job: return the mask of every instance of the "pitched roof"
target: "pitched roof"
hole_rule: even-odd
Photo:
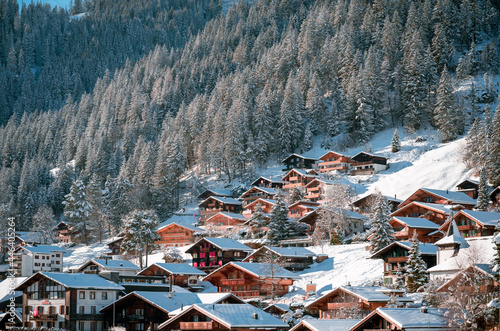
[[[124,290],[123,287],[100,276],[96,274],[70,273],[52,272],[38,272],[27,279],[17,287],[19,288],[23,287],[30,282],[32,278],[37,278],[41,276],[48,278],[68,288],[73,289],[99,289],[120,290]]]
[[[393,216],[394,219],[399,221],[404,224],[409,226],[411,228],[432,229],[436,230],[440,228],[440,226],[439,225],[424,218],[408,217]]]
[[[458,208],[463,209],[464,207],[458,204],[459,205],[450,205],[433,203],[429,203],[417,201],[413,201],[401,207],[397,210],[390,214],[392,216],[405,208],[407,208],[412,205],[416,205],[428,209],[443,213],[447,215],[450,215],[453,210],[458,209]]]
[[[343,154],[333,151],[329,151],[325,153],[318,158],[318,160],[324,159],[322,158],[324,157],[331,153],[341,156],[343,156],[349,158],[350,158],[350,156],[345,154]]]
[[[471,210],[464,210],[466,209],[459,211],[455,217],[459,214],[463,214],[484,225],[491,226],[497,226],[500,220],[500,213],[494,212],[481,211]]]
[[[392,248],[396,246],[398,246],[409,250],[411,248],[412,242],[408,241],[395,241],[371,255],[370,258],[380,258],[380,254],[382,254],[388,251]],[[419,245],[419,249],[422,255],[437,255],[437,248],[434,244],[426,243],[420,243]]]
[[[452,203],[457,204],[462,204],[475,205],[477,202],[477,200],[472,198],[466,194],[462,192],[436,189],[422,188],[422,190],[427,192],[438,196],[451,201]]]
[[[389,295],[383,293],[392,291],[390,289],[383,287],[356,286],[340,286],[323,294],[321,297],[307,304],[306,303],[306,307],[312,306],[317,303],[323,301],[329,297],[335,292],[344,291],[364,300],[368,302],[379,302],[386,303],[391,299]],[[406,301],[411,301],[411,299],[405,298],[397,298],[400,299],[406,299]]]
[[[273,307],[275,307],[284,312],[287,312],[291,310],[289,305],[287,304],[273,303],[262,310],[267,311]]]
[[[397,325],[401,330],[416,329],[421,329],[426,330],[432,328],[443,328],[447,329],[448,323],[444,316],[442,308],[428,308],[427,313],[422,312],[420,308],[378,308],[351,328],[354,329],[362,325],[364,321],[369,320],[373,315],[377,314]],[[452,331],[452,328],[448,329]]]
[[[170,217],[170,218],[163,222],[157,227],[157,231],[159,231],[173,224],[175,224],[185,228],[194,232],[203,232],[204,230],[195,226],[194,224],[196,224],[196,219],[194,215],[189,215],[185,214],[187,215],[174,215]]]
[[[282,178],[282,179],[287,177],[291,172],[296,172],[299,174],[303,176],[312,177],[317,177],[317,174],[311,174],[308,172],[315,172],[314,170],[310,170],[300,169],[293,168],[285,174]]]
[[[214,238],[206,237],[200,240],[205,240],[223,250],[236,250],[251,251],[253,250],[249,247],[245,245],[234,239],[224,238]]]
[[[134,270],[138,271],[140,270],[139,266],[136,265],[129,261],[125,260],[100,259],[92,259],[92,260],[85,264],[84,265],[89,264],[87,263],[93,262],[98,265],[102,267],[104,269],[108,269],[108,270],[112,269],[125,270]],[[81,268],[84,266],[80,267]]]
[[[351,158],[354,159],[359,155],[362,154],[367,155],[372,157],[376,157],[381,158],[388,159],[390,158],[380,155],[378,155],[362,151],[352,156]]]
[[[274,179],[268,178],[261,176],[260,177],[255,180],[255,181],[250,184],[254,186],[259,186],[256,184],[258,184],[260,180],[264,180],[268,181],[272,183],[282,184],[281,178],[279,179]]]
[[[283,257],[309,257],[316,256],[316,253],[313,252],[303,247],[281,247],[265,246],[259,249],[261,249],[266,248],[270,250]]]
[[[301,326],[305,326],[314,331],[348,331],[356,324],[362,320],[358,319],[305,319],[298,324],[289,330],[292,331],[298,330]]]
[[[205,221],[206,222],[215,217],[218,215],[222,215],[228,218],[233,219],[245,221],[247,220],[242,214],[227,212],[218,212],[218,213],[212,216]]]
[[[254,186],[253,186],[245,192],[240,195],[239,199],[243,199],[245,195],[246,195],[253,190],[257,190],[265,193],[269,195],[277,195],[279,191],[278,189],[262,187]]]
[[[315,161],[319,160],[318,159],[310,157],[307,157],[294,153],[290,154],[289,156],[282,160],[282,162],[285,162],[290,158],[294,156],[298,157],[299,158]]]
[[[455,244],[459,244],[461,248],[465,248],[470,246],[469,245],[459,231],[457,226],[455,220],[451,220],[451,222],[445,237],[439,240],[435,243],[436,246],[445,245]]]
[[[274,328],[289,328],[288,324],[285,323],[273,316],[249,304],[195,304],[180,314],[160,325],[160,329],[164,329],[169,325],[181,319],[183,315],[187,314],[194,310],[196,310],[225,326],[230,329],[247,328],[257,329]]]
[[[306,200],[299,200],[289,205],[288,208],[294,207],[299,205],[303,205],[309,207],[319,207],[320,203]]]
[[[300,277],[294,273],[287,270],[277,265],[273,265],[266,263],[259,263],[237,262],[232,261],[228,263],[217,269],[213,271],[203,279],[205,280],[215,273],[224,268],[228,268],[230,266],[234,266],[247,272],[259,278],[270,278],[272,273],[274,278],[283,279],[300,279]]]
[[[220,202],[224,204],[233,205],[240,205],[244,204],[240,201],[236,199],[228,197],[211,196],[209,197],[201,202],[200,202],[199,206],[200,205],[206,202],[210,199],[213,199]]]
[[[66,250],[60,247],[52,245],[38,245],[36,246],[21,246],[21,248],[33,253],[49,254],[53,252],[61,252],[65,254]]]
[[[233,193],[231,191],[222,189],[218,189],[216,190],[212,189],[208,189],[203,192],[196,198],[201,199],[202,199],[203,195],[205,195],[207,192],[217,196],[224,196],[231,197]]]
[[[164,270],[174,275],[195,275],[204,276],[207,274],[206,273],[190,265],[183,263],[153,263],[153,265],[155,265]],[[145,270],[152,266],[149,266],[138,273],[140,273]]]
[[[29,242],[40,243],[41,241],[41,236],[42,236],[41,232],[18,231],[16,231],[16,232],[16,236],[25,242]]]

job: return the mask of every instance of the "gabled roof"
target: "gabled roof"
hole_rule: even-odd
[[[499,223],[500,219],[500,213],[494,212],[481,211],[471,210],[465,210],[465,209],[460,211],[455,215],[455,219],[458,215],[462,214],[473,220],[482,224],[486,226],[492,226],[496,227]]]
[[[190,265],[183,263],[153,263],[153,264],[146,268],[140,271],[138,274],[140,274],[144,271],[155,265],[156,266],[162,269],[171,274],[176,275],[202,276],[206,276],[206,273]]]
[[[185,214],[187,215],[174,215],[172,216],[168,219],[160,224],[157,228],[157,232],[162,230],[172,225],[173,224],[175,224],[182,227],[194,232],[203,232],[204,230],[195,226],[196,222],[196,215],[189,215]]]
[[[139,266],[136,265],[129,261],[125,260],[100,259],[93,259],[89,261],[88,261],[78,268],[78,270],[82,270],[88,265],[92,263],[93,263],[99,266],[103,269],[108,270],[124,270],[138,271],[140,270]]]
[[[319,157],[318,160],[321,160],[329,154],[335,154],[340,157],[345,157],[350,158],[351,156],[344,154],[339,153],[334,151],[329,151]]]
[[[116,236],[111,238],[110,238],[105,241],[105,245],[106,244],[108,245],[113,243],[116,242],[123,240],[125,238],[122,236]]]
[[[253,201],[243,208],[248,209],[249,209],[249,207],[253,206],[259,203],[262,205],[262,202],[269,204],[274,205],[276,204],[277,200],[271,199],[266,199],[260,198],[254,201]]]
[[[69,289],[95,289],[124,290],[123,287],[100,276],[96,274],[70,273],[52,272],[38,272],[27,279],[18,286],[15,290],[21,290],[32,283],[31,282],[41,278],[47,278]]]
[[[210,220],[210,219],[214,218],[219,215],[222,215],[228,218],[233,219],[244,221],[248,220],[241,214],[228,212],[218,212],[218,213],[212,216],[205,221],[205,222],[209,222]]]
[[[348,331],[356,324],[362,320],[359,319],[307,319],[303,320],[288,331],[294,331],[298,330],[302,325],[313,331]]]
[[[423,208],[448,215],[450,215],[453,210],[461,209],[465,208],[461,205],[451,205],[432,203],[428,203],[417,201],[413,201],[401,207],[397,210],[392,213],[391,212],[391,216],[411,206],[416,205]]]
[[[420,229],[430,229],[437,230],[441,227],[439,225],[424,218],[409,217],[393,216],[393,219],[399,221],[399,222],[404,224],[411,228]]]
[[[478,180],[466,179],[464,180],[455,186],[458,187],[467,182],[468,182],[476,186],[479,186],[479,182]]]
[[[313,185],[313,183],[319,182],[324,184],[327,185],[333,185],[337,183],[336,181],[323,179],[319,178],[315,178],[304,186],[307,188]]]
[[[299,158],[313,161],[317,161],[318,159],[310,157],[307,157],[294,153],[290,154],[289,156],[282,160],[282,163],[285,162],[292,157],[294,157],[294,156]]]
[[[422,312],[420,308],[377,308],[362,320],[352,327],[351,330],[355,330],[356,328],[360,327],[367,321],[371,319],[374,315],[378,315],[396,325],[402,330],[419,329],[426,330],[438,328],[441,330],[452,330],[454,329],[448,326],[448,321],[445,319],[443,309],[439,308],[428,308],[427,313]]]
[[[380,255],[385,253],[390,250],[398,246],[405,249],[410,250],[411,248],[412,242],[408,241],[395,241],[371,255],[370,258],[380,258]],[[419,245],[419,249],[421,253],[421,255],[437,255],[437,248],[434,244],[426,243],[420,243]]]
[[[381,292],[384,291],[390,291],[389,289],[382,287],[355,286],[354,286],[340,286],[326,293],[319,298],[312,302],[306,304],[306,307],[312,307],[316,304],[321,302],[327,299],[335,293],[343,291],[355,296],[360,299],[364,300],[368,302],[380,302],[384,303],[388,302],[391,298],[387,295]]]
[[[194,310],[198,311],[228,328],[233,330],[246,328],[253,329],[280,328],[289,328],[288,324],[285,323],[273,316],[249,304],[195,304],[180,314],[168,320],[160,325],[160,329],[166,329],[167,326],[181,320],[185,314],[189,314]]]
[[[288,208],[291,208],[299,205],[303,205],[309,207],[317,207],[321,204],[320,203],[306,200],[301,200],[297,201],[288,206]]]
[[[399,208],[400,208],[410,203],[413,196],[417,195],[420,192],[422,192],[439,197],[439,198],[444,199],[450,202],[450,204],[458,204],[476,206],[477,200],[470,197],[464,193],[465,192],[434,189],[424,188],[420,188],[412,194],[405,200],[400,204]]]
[[[316,171],[312,169],[307,170],[294,168],[290,170],[282,177],[282,180],[288,176],[291,172],[295,172],[303,176],[308,177],[317,177],[318,175]],[[313,173],[314,171],[314,174],[310,174]]]
[[[224,204],[233,205],[242,205],[243,203],[237,199],[226,197],[211,196],[201,202],[200,203],[199,205],[201,205],[208,201],[208,200],[213,199],[220,202]]]
[[[370,198],[374,198],[375,199],[378,195],[374,193],[370,193],[372,194],[369,194],[359,198],[352,203],[352,205],[355,205],[361,202],[366,199]],[[399,203],[403,202],[403,200],[393,197],[385,195],[382,195],[390,202],[395,202]]]
[[[55,252],[60,252],[65,254],[66,250],[60,247],[52,245],[39,245],[35,246],[21,246],[21,248],[32,253],[49,254]]]
[[[190,252],[192,248],[199,244],[200,242],[205,241],[206,241],[222,250],[227,251],[233,250],[234,251],[244,251],[251,252],[252,250],[251,248],[245,245],[234,239],[224,238],[216,238],[204,237],[197,242],[187,250],[186,251],[186,252]]]
[[[471,269],[474,269],[474,272],[480,273],[487,277],[492,278],[490,279],[495,280],[494,276],[489,264],[474,264],[469,266],[459,273],[446,282],[437,289],[438,292],[442,292],[444,290],[458,278],[463,276],[465,274],[471,272]]]
[[[254,186],[242,194],[241,195],[238,199],[242,199],[252,191],[253,191],[257,190],[269,195],[277,195],[279,191],[278,189],[262,187]]]
[[[362,155],[363,154],[371,157],[382,158],[387,160],[390,158],[383,156],[374,154],[362,151],[358,153],[351,157],[353,159],[355,159],[358,155]]]
[[[41,232],[18,231],[17,231],[16,232],[16,236],[21,240],[28,243],[32,242],[35,243],[41,243],[41,239],[42,235]]]
[[[273,303],[265,308],[263,310],[267,312],[273,307],[274,307],[279,310],[283,311],[285,313],[291,310],[288,304]]]
[[[455,220],[451,220],[451,222],[445,237],[444,237],[435,243],[436,246],[445,245],[455,244],[459,244],[460,248],[464,248],[469,247],[469,245],[465,239],[463,237],[459,231],[457,226]]]
[[[217,269],[212,272],[203,279],[205,280],[215,273],[219,271],[224,268],[229,268],[227,267],[233,266],[239,269],[247,272],[259,278],[270,278],[272,272],[274,278],[283,279],[300,279],[300,276],[298,276],[294,273],[287,270],[277,265],[273,265],[266,263],[258,263],[236,262],[233,261],[228,263]]]
[[[263,246],[252,253],[243,261],[248,260],[249,257],[260,251],[269,250],[273,252],[277,255],[283,257],[299,257],[306,258],[316,256],[316,253],[313,252],[303,247],[281,247]]]
[[[261,176],[260,177],[255,180],[255,181],[250,184],[253,186],[258,186],[258,185],[261,180],[265,180],[271,183],[280,184],[282,184],[281,178],[279,179],[274,179],[268,178]]]
[[[215,189],[217,190],[212,189],[208,189],[203,192],[196,198],[200,199],[204,198],[202,197],[207,193],[213,196],[219,196],[232,197],[232,192],[228,190],[220,189]]]

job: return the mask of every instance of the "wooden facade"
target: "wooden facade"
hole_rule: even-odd
[[[207,275],[206,273],[200,270],[194,268],[188,265],[185,266],[182,264],[154,263],[143,270],[136,275],[145,276],[162,276],[168,278],[170,282],[174,285],[187,288],[191,286],[198,286],[198,277]],[[179,272],[175,271],[177,265],[181,267]],[[189,268],[194,270],[185,270]],[[169,266],[173,266],[170,269]]]
[[[500,220],[500,213],[493,212],[461,210],[453,216],[461,236],[465,238],[472,237],[478,237],[491,236],[495,234],[497,225]],[[451,223],[451,219],[450,219],[440,227],[440,231],[446,234]]]
[[[265,199],[275,199],[278,193],[277,189],[264,188],[258,187],[252,187],[241,195],[238,199],[243,200],[243,205],[245,206],[260,198]]]
[[[479,182],[474,180],[468,179],[467,179],[456,185],[457,191],[462,192],[466,194],[470,197],[474,199],[477,199],[479,190]]]
[[[288,171],[295,168],[296,169],[312,169],[318,160],[315,158],[304,157],[304,156],[293,153],[282,161],[286,168],[282,170],[284,171]]]
[[[480,264],[476,265],[471,265],[466,268],[455,276],[442,285],[437,290],[438,293],[445,293],[459,291],[466,294],[469,297],[479,296],[486,297],[483,301],[489,302],[495,298],[497,293],[495,289],[498,288],[498,283],[495,279],[493,273],[488,265],[484,264]]]
[[[317,166],[319,171],[323,173],[332,171],[347,172],[350,168],[350,164],[354,162],[349,156],[344,155],[331,151],[330,151],[320,157]]]
[[[211,226],[212,229],[220,231],[235,227],[242,227],[247,220],[244,215],[240,214],[228,213],[224,213],[220,212],[211,217],[205,221],[205,226]]]
[[[457,208],[447,208],[443,205],[431,203],[423,203],[415,201],[410,203],[399,209],[391,214],[391,216],[402,217],[422,217],[427,219],[434,223],[439,225],[443,225],[449,217],[454,210],[457,211],[464,207],[457,206]]]
[[[240,213],[244,207],[242,202],[232,198],[211,196],[199,204],[200,214],[200,221],[203,225],[203,222],[212,216],[220,212]]]
[[[197,268],[206,272],[220,267],[232,261],[242,261],[248,254],[252,252],[252,249],[242,244],[239,245],[232,248],[221,247],[213,243],[212,239],[223,239],[221,238],[202,238],[185,252],[191,254],[193,267]]]
[[[306,253],[304,255],[304,248],[291,248],[271,247],[263,246],[247,256],[242,262],[247,262],[256,263],[265,262],[271,256],[275,257],[278,262],[279,260],[279,265],[288,270],[293,271],[299,271],[303,270],[313,264],[313,257],[317,255],[312,252]]]
[[[160,240],[154,242],[157,244],[161,244],[167,246],[174,246],[176,247],[189,245],[195,242],[195,228],[185,225],[177,223],[171,223],[157,230],[158,235],[160,236]]]
[[[276,265],[267,265],[259,263],[237,263],[231,262],[207,275],[203,280],[208,281],[218,288],[218,292],[229,292],[243,299],[256,298],[269,298],[273,296],[278,297],[285,295],[289,292],[289,286],[293,285],[294,279],[300,278],[296,276],[283,277],[279,275],[284,269]],[[251,267],[254,269],[260,266],[264,267],[262,268],[264,275],[260,274],[256,274],[245,267]],[[274,273],[274,277],[270,275]]]
[[[413,202],[419,202],[436,204],[451,205],[460,205],[469,210],[473,209],[476,205],[476,201],[463,192],[422,188],[420,188],[400,204],[399,209]]]
[[[264,187],[269,188],[273,188],[277,189],[282,188],[283,184],[281,180],[281,176],[279,179],[268,178],[261,176],[251,183],[252,186]]]
[[[364,152],[361,152],[350,158],[352,159],[351,168],[351,175],[370,175],[375,174],[388,168],[388,164],[387,162],[388,158]]]
[[[307,171],[302,169],[291,169],[282,179],[283,183],[283,189],[290,192],[293,188],[297,188],[301,189],[318,176],[317,171],[311,170]]]
[[[417,238],[419,242],[426,243],[433,243],[437,241],[443,237],[443,233],[438,231],[440,226],[426,219],[422,218],[393,217],[392,217],[391,221],[388,222],[393,228],[394,232],[393,236],[396,240],[401,241],[407,241],[411,240],[415,232],[417,233]]]
[[[304,199],[315,202],[320,202],[325,200],[325,196],[327,187],[334,184],[334,182],[332,181],[324,180],[317,178],[315,178],[306,185],[305,184],[306,194],[304,197]]]
[[[378,195],[376,194],[370,194],[355,201],[351,204],[355,211],[361,214],[369,216],[372,212],[372,210],[375,205]],[[394,197],[385,196],[390,207],[391,213],[397,210],[399,205],[403,201]]]
[[[245,210],[243,211],[243,215],[248,219],[255,211],[257,204],[260,204],[262,208],[262,212],[265,214],[269,214],[274,207],[275,203],[276,205],[276,200],[259,198],[246,206],[245,205]]]
[[[493,190],[490,194],[490,199],[494,207],[500,206],[500,186],[499,186],[494,189]]]
[[[59,242],[64,243],[70,243],[72,242],[71,235],[72,235],[71,230],[67,224],[62,221],[58,223],[54,229],[54,230],[56,234],[56,238]]]
[[[288,217],[295,219],[299,219],[305,216],[305,215],[318,208],[320,204],[318,202],[308,201],[301,200],[294,203],[289,206],[288,207],[289,210]]]

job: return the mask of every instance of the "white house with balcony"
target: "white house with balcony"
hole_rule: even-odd
[[[17,249],[14,254],[15,275],[21,277],[28,277],[40,271],[53,272],[61,272],[63,267],[63,254],[67,252],[61,247],[49,245],[39,245],[37,246],[22,246]]]

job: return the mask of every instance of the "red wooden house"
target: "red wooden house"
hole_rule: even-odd
[[[413,202],[421,202],[438,204],[453,205],[460,205],[467,209],[472,209],[476,206],[477,201],[466,194],[462,192],[443,190],[423,188],[420,188],[409,197],[400,204],[399,209]]]
[[[296,169],[292,169],[287,173],[283,176],[282,180],[284,184],[283,187],[284,190],[289,191],[296,187],[300,189],[317,177],[318,173],[316,171],[312,170]]]
[[[429,203],[414,201],[407,204],[391,214],[391,216],[396,217],[408,217],[419,218],[423,217],[439,225],[444,224],[451,214],[452,212],[463,209],[463,206],[459,205],[448,205],[433,203]]]
[[[243,205],[247,205],[256,200],[260,198],[265,199],[275,199],[280,190],[276,189],[263,187],[260,187],[254,186],[242,194],[239,198],[239,200],[243,200]]]
[[[105,255],[120,255],[121,253],[121,245],[123,241],[124,237],[124,236],[121,232],[119,235],[111,238],[106,241],[105,243],[111,251],[112,252]]]
[[[157,232],[161,239],[155,242],[157,244],[161,244],[167,246],[173,246],[177,247],[189,245],[195,242],[195,233],[201,232],[205,231],[203,229],[190,225],[184,223],[168,222],[167,220],[167,224],[162,224],[158,227]]]
[[[500,220],[500,213],[483,211],[467,210],[464,209],[455,214],[453,217],[460,233],[464,238],[471,237],[477,237],[492,236],[496,232],[496,228]],[[451,218],[441,226],[439,230],[446,234],[451,223]]]
[[[467,179],[456,185],[457,191],[462,192],[466,194],[470,197],[474,199],[477,199],[479,190],[479,181],[468,179]]]
[[[226,230],[230,228],[237,227],[241,227],[247,220],[244,215],[240,214],[225,212],[219,212],[205,221],[205,226],[211,226],[215,230]]]
[[[243,215],[247,218],[251,218],[250,217],[255,211],[257,204],[260,204],[262,208],[262,212],[265,214],[269,214],[274,207],[276,203],[276,200],[259,198],[251,203],[244,207]]]
[[[323,173],[332,171],[347,172],[350,168],[350,164],[354,162],[349,156],[340,154],[333,151],[329,151],[320,157],[317,166],[319,171]]]
[[[316,308],[319,312],[319,319],[332,319],[361,318],[366,316],[371,312],[380,307],[385,307],[391,299],[391,295],[396,296],[397,300],[402,303],[413,302],[410,298],[403,296],[403,291],[396,290],[392,290],[382,287],[343,286],[341,286],[331,291],[305,306],[309,308]]]
[[[326,193],[327,187],[335,184],[333,181],[320,179],[319,178],[315,178],[305,186],[306,192],[305,199],[310,201],[317,202],[324,201],[324,194]]]
[[[294,280],[301,278],[297,275],[281,267],[276,264],[260,263],[230,262],[206,276],[203,280],[208,281],[218,288],[218,292],[230,292],[241,298],[266,298],[274,296],[283,296],[289,292],[289,286],[293,285]]]
[[[192,259],[193,267],[195,267],[205,271],[218,268],[231,261],[241,261],[254,250],[234,239],[222,238],[212,238],[204,237],[187,250],[186,253],[192,254]]]
[[[451,331],[457,329],[448,325],[449,321],[444,315],[444,311],[439,308],[378,308],[348,330],[353,331],[364,331],[385,330],[400,331],[405,330],[420,331],[418,330],[427,331],[431,330],[440,331]]]
[[[298,219],[301,218],[312,211],[318,208],[321,205],[317,202],[300,200],[288,206],[289,211],[288,216],[289,217],[294,219]]]
[[[219,212],[227,212],[238,213],[242,211],[242,207],[243,203],[240,201],[232,198],[224,197],[211,196],[203,201],[198,205],[200,210],[200,222],[203,224],[204,221]]]
[[[394,232],[393,236],[396,240],[403,241],[408,241],[412,238],[414,233],[417,232],[417,238],[419,242],[426,243],[433,243],[437,241],[443,237],[443,233],[439,231],[439,225],[424,218],[406,217],[402,217],[394,216],[389,223],[393,228]]]

